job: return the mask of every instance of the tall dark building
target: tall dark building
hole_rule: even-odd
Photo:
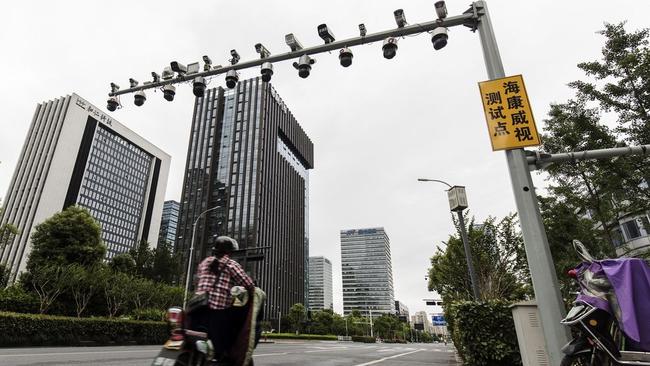
[[[186,263],[192,239],[192,226],[202,212],[220,206],[200,217],[197,223],[192,274],[201,259],[210,254],[211,245],[218,235],[228,235],[236,239],[242,248],[270,247],[263,250],[265,261],[244,263],[247,270],[267,293],[266,318],[276,318],[278,313],[287,314],[289,307],[296,303],[308,304],[308,170],[313,168],[313,144],[270,84],[256,78],[239,82],[234,90],[225,90],[221,87],[207,90],[204,97],[196,99],[186,165],[177,236],[177,251],[184,254]]]
[[[158,241],[159,245],[165,243],[170,244],[173,248],[175,240],[177,231],[179,212],[180,206],[179,202],[173,200],[169,200],[164,202],[163,207]]]

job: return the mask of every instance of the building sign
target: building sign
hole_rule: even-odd
[[[77,97],[75,104],[79,107],[86,111],[97,120],[109,126],[112,126],[112,119],[92,105],[81,98]]]
[[[540,141],[522,76],[517,75],[498,79],[480,82],[479,86],[490,138],[493,150],[506,150],[540,145]]]
[[[433,315],[432,318],[432,324],[435,326],[446,326],[447,324],[445,319],[443,315]]]

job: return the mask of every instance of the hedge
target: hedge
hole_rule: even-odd
[[[4,289],[0,289],[0,311],[24,313],[39,313],[40,303],[36,295],[27,292],[20,286],[15,285]]]
[[[0,347],[17,346],[62,346],[95,345],[153,344],[163,344],[169,335],[168,325],[164,322],[142,321],[100,318],[83,318],[0,312],[0,334],[6,335],[0,338]]]
[[[265,337],[269,339],[290,339],[313,340],[330,340],[335,341],[339,338],[335,335],[323,335],[305,334],[283,333],[263,333],[262,337]]]
[[[353,342],[372,343],[376,343],[376,339],[375,337],[365,336],[352,336],[352,340]]]
[[[522,364],[520,356],[515,328],[511,310],[510,303],[501,301],[475,302],[465,301],[453,303],[447,307],[446,312],[449,328],[456,347],[459,354],[467,366],[499,366],[506,365],[513,366]]]

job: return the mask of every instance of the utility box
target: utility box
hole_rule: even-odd
[[[552,366],[549,359],[538,309],[535,301],[526,301],[511,305],[512,312],[523,366]]]

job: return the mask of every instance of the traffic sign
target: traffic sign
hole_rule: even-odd
[[[493,151],[514,149],[524,147],[541,145],[522,75],[517,75],[478,83],[486,117],[487,125]]]

